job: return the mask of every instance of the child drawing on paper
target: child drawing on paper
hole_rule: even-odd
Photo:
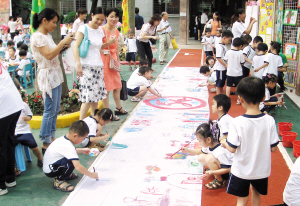
[[[93,116],[86,117],[83,121],[87,124],[89,128],[89,132],[88,136],[84,139],[80,145],[82,147],[89,147],[91,148],[96,146],[101,152],[104,148],[99,148],[101,145],[97,142],[101,141],[106,140],[110,138],[110,134],[105,134],[101,133],[103,126],[111,122],[112,118],[113,118],[113,114],[111,110],[107,108],[105,108],[100,111],[96,109]]]
[[[182,152],[187,153],[193,155],[198,155],[198,161],[204,166],[209,168],[209,170],[205,172],[205,176],[207,179],[210,175],[214,175],[215,179],[211,182],[203,186],[210,190],[213,190],[225,187],[226,185],[225,181],[229,179],[229,174],[232,163],[233,154],[229,152],[224,148],[220,146],[222,145],[218,141],[220,133],[218,126],[216,122],[212,122],[208,123],[204,123],[199,126],[196,131],[196,136],[199,142],[203,149],[190,149],[182,146]]]

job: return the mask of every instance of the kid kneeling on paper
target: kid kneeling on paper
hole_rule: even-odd
[[[139,68],[139,72],[137,73],[133,73],[130,77],[127,83],[127,87],[128,95],[134,97],[130,100],[136,102],[137,102],[141,100],[141,96],[145,94],[148,90],[153,94],[159,97],[161,97],[161,94],[158,93],[153,90],[150,86],[148,79],[150,79],[152,75],[152,71],[153,71],[150,67],[146,67],[144,66]]]
[[[217,114],[218,115],[218,119],[217,121],[220,131],[220,139],[217,141],[220,141],[227,138],[230,125],[233,119],[228,113],[229,110],[231,106],[231,100],[227,95],[223,94],[219,94],[213,97],[211,109],[213,114]]]
[[[91,148],[95,146],[100,141],[106,140],[110,138],[110,134],[102,134],[101,132],[103,128],[103,126],[111,122],[113,117],[113,115],[112,111],[108,108],[103,108],[100,112],[97,108],[94,112],[94,115],[89,116],[82,120],[88,125],[89,129],[89,133],[88,136],[84,139],[80,145],[82,147],[89,147]],[[99,146],[98,149],[100,149]]]
[[[233,154],[232,154],[224,148],[220,146],[222,145],[218,142],[219,136],[219,130],[216,122],[212,123],[204,123],[199,126],[196,131],[196,135],[197,139],[202,147],[202,149],[191,149],[182,147],[182,152],[187,153],[193,155],[198,155],[198,161],[204,166],[208,167],[210,170],[205,172],[205,176],[208,178],[210,175],[214,175],[215,179],[211,182],[205,185],[204,186],[208,189],[212,190],[222,188],[226,186],[225,180],[228,180],[230,169],[231,167]]]
[[[279,141],[276,126],[274,118],[261,112],[259,109],[259,105],[265,96],[265,86],[263,81],[256,77],[251,76],[242,79],[238,85],[236,92],[241,102],[243,107],[247,112],[243,115],[233,119],[228,133],[227,142],[221,141],[222,146],[226,148],[231,152],[234,153],[229,184],[227,188],[227,193],[231,194],[238,197],[237,201],[237,205],[242,206],[246,206],[249,199],[249,188],[251,184],[252,196],[252,205],[260,205],[261,195],[267,195],[268,185],[268,178],[271,172],[271,152],[276,152]]]
[[[72,172],[75,169],[82,174],[94,179],[98,179],[98,173],[88,171],[85,167],[80,164],[78,154],[76,153],[80,153],[89,155],[91,149],[87,148],[75,148],[74,145],[79,144],[85,139],[89,132],[89,128],[85,122],[81,120],[72,123],[66,136],[63,136],[55,140],[47,149],[45,153],[44,158],[43,170],[46,176],[51,178],[55,178],[53,185],[53,188],[64,192],[70,192],[74,190],[74,186],[73,186],[65,181],[67,180],[75,179],[79,176]]]
[[[206,86],[215,85],[216,83],[215,84],[215,79],[211,76],[212,72],[209,68],[208,66],[201,66],[200,69],[200,74],[201,74],[206,77],[207,77],[207,82],[204,84],[197,85],[201,87],[202,86]]]

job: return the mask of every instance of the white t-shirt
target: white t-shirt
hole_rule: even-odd
[[[220,35],[220,37],[214,36],[214,43],[215,49],[216,47],[220,42],[222,38]]]
[[[7,40],[7,34],[6,33],[2,34],[0,32],[0,38],[3,42]]]
[[[127,38],[124,43],[128,49],[127,52],[128,53],[137,52],[136,39],[131,39]]]
[[[232,43],[234,39],[238,37],[241,37],[243,34],[247,29],[245,23],[236,21],[234,24],[233,22],[232,31],[234,38],[232,39]]]
[[[51,171],[51,165],[56,163],[62,159],[65,158],[69,160],[79,160],[78,153],[77,155],[76,149],[72,142],[65,136],[63,136],[53,141],[47,149],[44,156],[43,163],[43,169],[44,173],[50,173]]]
[[[166,33],[170,33],[172,30],[170,24],[167,20],[165,21],[162,19],[160,23],[157,27],[157,30],[160,30],[167,26],[168,26],[168,27],[160,32],[158,32],[158,34],[162,34],[168,32]]]
[[[253,59],[256,54],[255,48],[254,50],[251,46],[248,46],[243,49],[243,54],[246,55],[246,56],[251,62]],[[246,60],[244,66],[249,69],[251,68],[251,64],[248,62]]]
[[[20,62],[20,64],[18,68],[19,68],[18,75],[20,76],[24,76],[24,69],[26,64],[30,64],[31,63],[29,59],[22,59]],[[30,72],[28,70],[26,73],[26,76],[29,75]]]
[[[11,57],[9,57],[8,61],[9,63],[13,63],[20,62],[18,58],[15,56],[15,59],[11,59]]]
[[[30,125],[26,122],[22,120],[22,117],[27,116],[33,117],[32,116],[33,114],[30,109],[27,103],[23,102],[23,110],[22,108],[21,113],[18,120],[15,131],[15,135],[22,134],[24,134],[31,133],[30,129]]]
[[[28,59],[32,59],[33,57],[31,53],[29,52],[28,51],[26,56]]]
[[[218,119],[218,125],[220,129],[220,135],[221,137],[228,134],[229,128],[231,123],[233,119],[229,114],[225,114],[219,118]]]
[[[23,39],[21,34],[14,36],[13,42],[14,40],[15,43],[15,45],[16,47],[19,42],[23,42]]]
[[[268,88],[266,86],[265,91],[265,100],[263,101],[268,101],[270,98],[270,93]],[[264,102],[260,102],[259,109],[262,110],[263,109],[265,105]]]
[[[208,20],[208,18],[207,14],[203,13],[202,12],[201,19],[201,24],[206,24]]]
[[[0,63],[0,109],[0,119],[8,116],[22,110],[23,108],[23,102],[21,98],[21,96],[13,82],[11,77],[5,68]]]
[[[253,70],[254,70],[263,65],[265,60],[265,55],[256,55],[253,57],[252,64]],[[258,78],[262,79],[262,78],[265,68],[263,68],[257,72],[254,72],[254,76],[258,77]]]
[[[232,165],[233,155],[234,154],[230,152],[226,149],[222,147],[220,143],[219,144],[214,147],[215,148],[204,147],[200,150],[204,153],[207,154],[211,154],[217,159],[218,159],[221,165],[230,166]]]
[[[87,125],[89,128],[89,132],[88,136],[84,139],[80,145],[80,146],[85,147],[86,147],[89,142],[90,137],[96,137],[97,129],[97,124],[98,124],[96,120],[96,119],[91,116],[86,117],[83,121],[87,124]]]
[[[9,29],[10,27],[10,33],[14,33],[18,25],[19,24],[13,21],[9,21],[8,24]]]
[[[100,27],[97,29],[93,29],[87,25],[81,25],[78,30],[78,32],[80,32],[84,34],[85,30],[86,27],[88,31],[88,38],[91,44],[89,47],[89,50],[86,58],[84,58],[80,57],[81,64],[84,65],[90,65],[103,66],[103,63],[100,54],[100,50],[103,43],[103,37],[105,36],[102,29]]]
[[[277,76],[278,76],[278,68],[282,67],[283,65],[282,59],[281,56],[277,55],[274,54],[270,52],[271,53],[268,53],[265,57],[265,61],[263,62],[268,63],[268,65],[265,69],[263,75],[264,76],[266,76],[267,73],[273,74]]]
[[[227,53],[227,49],[228,50],[226,45],[224,44],[219,43],[218,45],[217,43],[216,50],[216,59],[217,59],[215,64],[214,67],[215,70],[223,71],[226,70],[225,66],[224,66],[218,61],[218,57],[219,58],[224,60],[225,54]]]
[[[233,157],[233,163],[231,169],[231,173],[239,178],[251,180],[252,179],[261,179],[270,176],[271,170],[271,148],[277,145],[279,141],[278,135],[274,118],[269,115],[262,114],[256,115],[244,115],[234,118],[230,127],[227,139],[227,143],[232,147],[237,149]]]
[[[143,76],[141,76],[137,73],[133,73],[130,77],[127,83],[127,88],[131,89],[135,89],[136,87],[145,86],[148,88],[150,87],[150,84],[148,80]]]
[[[286,204],[290,206],[299,206],[300,204],[300,163],[300,158],[297,158],[295,162],[293,168],[292,168],[290,176],[286,184],[283,194],[283,199]]]
[[[68,29],[67,28],[64,24],[61,28],[61,35],[68,35],[66,33]]]
[[[208,41],[209,44],[204,45],[204,51],[212,51],[212,46],[210,46],[214,43],[214,39],[213,36],[207,37],[208,36],[204,36],[202,39],[201,43],[207,43]]]
[[[243,74],[242,70],[242,66],[241,65],[245,63],[245,61],[243,53],[241,50],[236,50],[230,49],[232,50],[228,50],[225,55],[224,60],[227,61],[227,76],[238,77],[238,76],[242,76]]]

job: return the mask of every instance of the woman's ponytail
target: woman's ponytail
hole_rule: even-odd
[[[33,18],[32,25],[34,29],[38,29],[38,28],[40,24],[40,22],[38,20],[38,13],[35,13],[33,16]]]

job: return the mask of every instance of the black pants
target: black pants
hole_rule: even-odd
[[[202,34],[204,30],[204,28],[206,24],[200,24],[200,39],[201,41]]]
[[[244,77],[248,77],[250,73],[250,69],[244,66],[242,66],[243,75],[243,79]]]
[[[75,169],[73,164],[71,160],[69,160],[66,158],[62,158],[62,159],[50,165],[49,166],[52,171],[49,173],[45,173],[47,177],[53,178],[54,177],[61,181],[62,180],[68,180],[70,176],[74,170]]]
[[[142,42],[138,40],[136,41],[139,57],[140,55],[140,59],[146,59],[146,56],[149,62],[149,67],[152,68],[152,62],[153,56],[151,47],[149,42],[145,43],[146,42]]]
[[[20,111],[17,112],[10,115],[0,119],[0,188],[2,189],[6,189],[6,187],[5,182],[10,183],[15,181],[14,165],[15,163],[15,146],[13,142],[15,130],[18,119],[20,115]]]
[[[280,86],[281,91],[284,91],[285,90],[284,81],[284,73],[282,72],[278,72],[278,83]]]
[[[266,105],[262,108],[264,109],[259,110],[262,112],[266,111],[266,112],[270,113],[270,111],[274,109],[276,105],[272,105],[266,106]],[[272,97],[266,102],[277,102],[278,101],[277,97]]]
[[[10,34],[11,36],[12,41],[13,41],[15,34],[15,32],[11,32]]]

